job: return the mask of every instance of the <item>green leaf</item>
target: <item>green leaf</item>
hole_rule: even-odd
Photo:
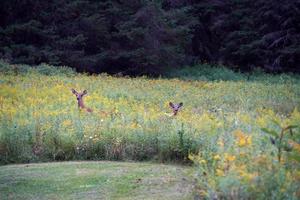
[[[278,133],[276,131],[267,129],[268,128],[261,128],[262,131],[271,135],[277,138],[278,138]]]
[[[285,128],[286,130],[293,129],[299,127],[296,125],[290,125]]]
[[[281,126],[280,122],[276,121],[278,120],[272,119],[271,121],[279,127],[281,128]]]

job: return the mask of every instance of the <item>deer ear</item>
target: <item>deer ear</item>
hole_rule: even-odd
[[[74,95],[75,93],[75,95],[79,93],[74,89],[72,88],[71,90]]]
[[[183,105],[183,103],[181,101],[179,104],[179,107],[182,107]]]
[[[82,94],[85,95],[87,94],[87,90],[84,90]]]
[[[174,104],[171,102],[169,102],[169,106],[172,108],[174,108]]]

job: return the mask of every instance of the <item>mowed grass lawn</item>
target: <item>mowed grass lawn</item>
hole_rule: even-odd
[[[193,186],[191,182],[188,178],[192,168],[174,165],[144,163],[124,162],[114,162],[100,161],[98,162],[62,162],[35,164],[31,164],[9,165],[0,167],[0,199],[72,199],[173,199],[192,199],[192,194]]]

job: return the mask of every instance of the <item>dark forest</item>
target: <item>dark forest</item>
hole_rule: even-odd
[[[0,58],[11,63],[23,63],[33,65],[44,63],[70,66],[79,71],[94,73],[102,72],[135,75],[147,74],[154,75],[162,74],[171,69],[189,65],[190,66],[203,62],[220,65],[224,65],[239,71],[251,71],[257,67],[269,72],[300,72],[300,1],[296,0],[281,1],[277,0],[176,0],[53,0],[46,1],[25,0],[0,0]]]

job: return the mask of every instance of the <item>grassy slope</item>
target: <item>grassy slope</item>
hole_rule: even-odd
[[[19,165],[9,165],[0,167],[0,199],[95,199],[186,199],[190,199],[192,195],[192,185],[186,178],[192,168],[188,167],[174,166],[169,165],[145,163],[107,162],[64,162],[60,163],[29,164]]]

